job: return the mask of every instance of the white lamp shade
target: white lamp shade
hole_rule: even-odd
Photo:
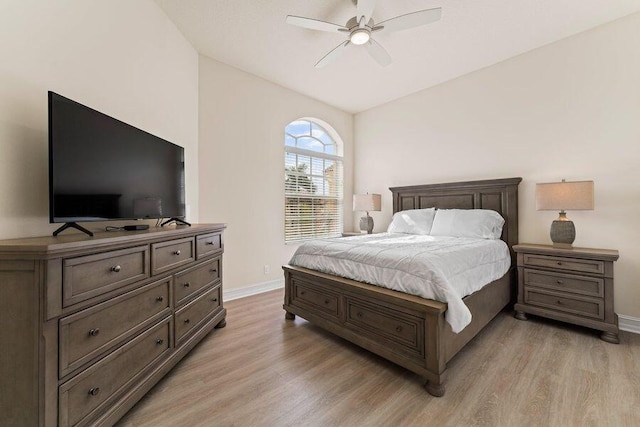
[[[353,211],[381,211],[381,194],[365,194],[361,195],[353,195]]]
[[[594,181],[563,182],[545,183],[536,184],[536,210],[594,210]]]

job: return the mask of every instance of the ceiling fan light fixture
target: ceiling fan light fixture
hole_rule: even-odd
[[[368,30],[366,29],[355,29],[350,35],[350,42],[356,45],[362,45],[366,43],[370,40],[370,34]]]
[[[381,66],[387,66],[391,64],[391,57],[385,49],[370,36],[372,32],[383,31],[387,33],[409,29],[437,21],[441,18],[442,8],[436,8],[421,10],[401,15],[376,23],[372,17],[377,0],[352,0],[356,6],[356,15],[349,19],[343,26],[320,20],[292,15],[286,16],[286,23],[292,25],[313,30],[335,33],[348,34],[348,38],[333,49],[314,65],[317,69],[325,66],[339,56],[351,45],[363,45],[371,57]]]

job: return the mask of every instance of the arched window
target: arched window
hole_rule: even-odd
[[[285,243],[315,238],[339,236],[343,229],[343,171],[342,146],[338,143],[339,137],[329,126],[314,120],[300,119],[288,124],[285,129],[285,157],[284,161],[285,197]]]

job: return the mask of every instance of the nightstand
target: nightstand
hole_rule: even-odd
[[[614,311],[614,292],[613,263],[620,257],[617,250],[578,248],[557,248],[549,245],[522,244],[512,247],[517,254],[518,284],[518,298],[515,307],[515,318],[527,321],[526,313],[540,316],[583,326],[602,331],[601,339],[611,343],[619,343],[618,317]]]

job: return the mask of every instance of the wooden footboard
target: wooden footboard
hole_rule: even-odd
[[[444,316],[447,304],[302,268],[287,265],[283,267],[285,274],[285,302],[283,307],[289,320],[297,315],[329,331],[424,377],[427,381],[425,387],[430,394],[441,397],[444,393],[444,384],[447,362],[495,316],[510,300],[512,285],[508,275],[464,299],[472,311],[473,322],[459,334],[453,333]]]

